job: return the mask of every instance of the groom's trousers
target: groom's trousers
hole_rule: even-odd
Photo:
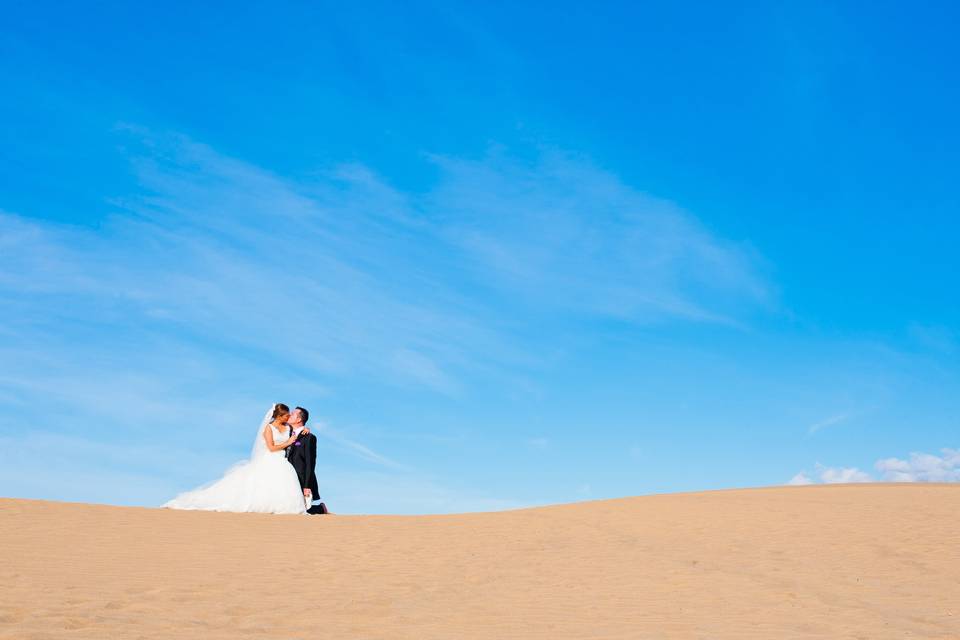
[[[311,433],[306,435],[301,434],[293,445],[287,448],[287,459],[296,471],[302,489],[310,489],[314,499],[319,499],[319,494],[315,470],[317,451],[317,437]]]

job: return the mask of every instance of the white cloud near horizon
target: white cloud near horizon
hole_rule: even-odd
[[[913,452],[907,459],[890,458],[882,459],[876,462],[875,467],[886,481],[897,482],[960,482],[960,450],[944,448],[941,456],[930,454]]]
[[[875,464],[876,476],[855,467],[830,467],[818,464],[813,475],[801,470],[786,483],[794,485],[876,482],[960,482],[960,450],[944,448],[939,456],[933,454],[912,452],[906,460],[893,457],[878,460]]]

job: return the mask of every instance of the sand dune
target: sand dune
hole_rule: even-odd
[[[0,499],[0,638],[676,638],[960,638],[960,487],[945,485],[857,485],[777,488],[652,496],[489,514],[408,517],[388,516],[303,517],[188,512]]]

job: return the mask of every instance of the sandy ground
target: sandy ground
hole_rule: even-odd
[[[498,513],[445,516],[281,516],[188,512],[0,499],[0,638],[490,638],[960,638],[960,485],[850,485],[777,488],[653,496]]]

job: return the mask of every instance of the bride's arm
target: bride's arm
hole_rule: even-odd
[[[265,443],[269,451],[274,452],[282,450],[288,447],[297,439],[293,436],[284,442],[279,444],[274,444],[270,427],[267,424],[262,433]]]

